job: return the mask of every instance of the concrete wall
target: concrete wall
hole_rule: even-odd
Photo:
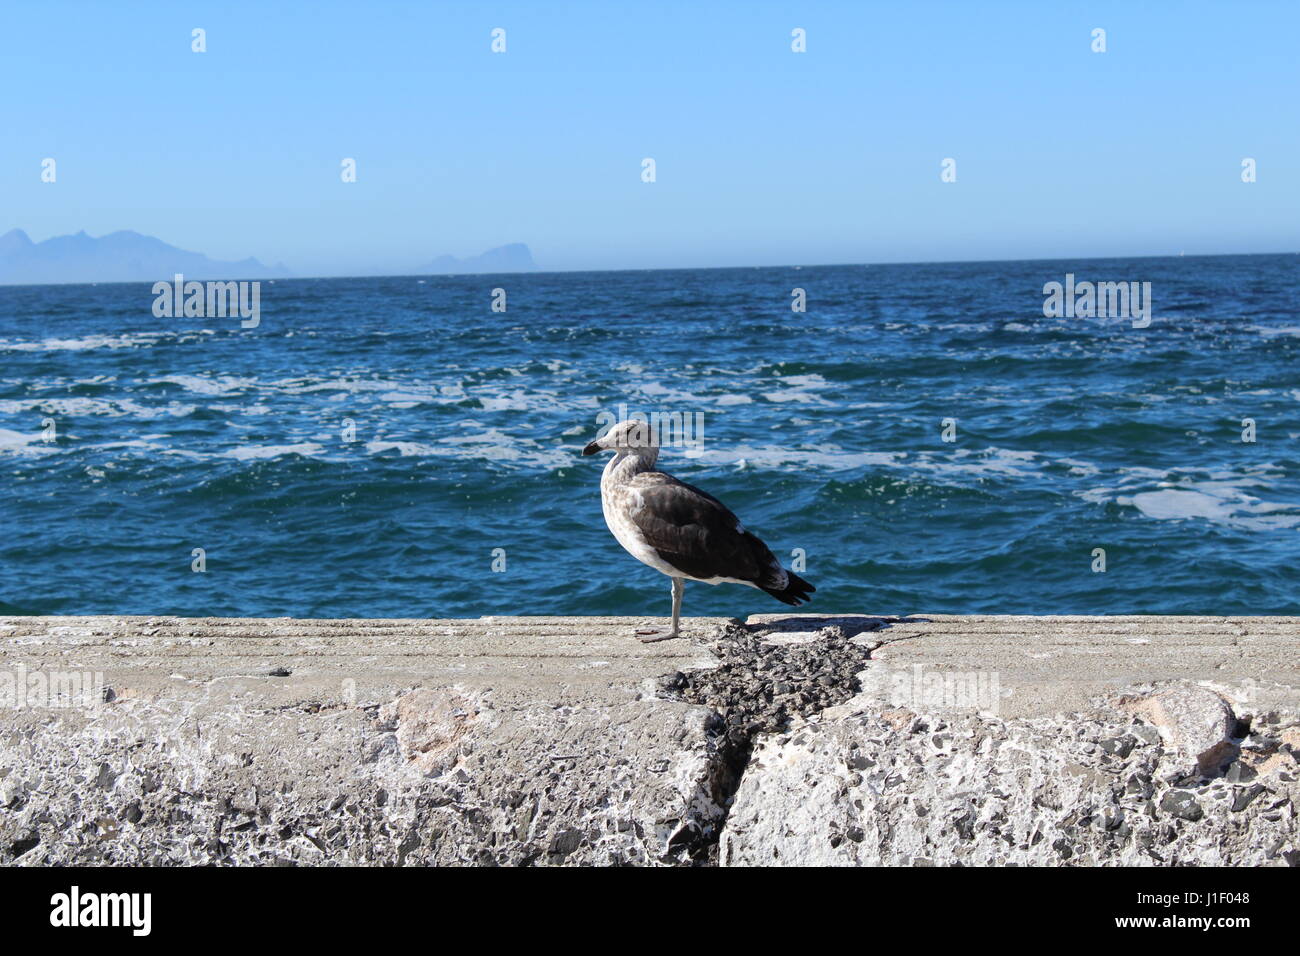
[[[24,864],[895,864],[1300,864],[1296,814],[1300,769],[1300,618],[842,616],[762,615],[746,622],[691,618],[685,640],[642,645],[629,618],[485,618],[477,620],[252,620],[108,617],[0,618],[0,862]]]

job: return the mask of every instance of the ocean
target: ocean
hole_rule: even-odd
[[[230,317],[157,315],[149,283],[0,287],[0,613],[341,617],[444,617],[528,614],[668,614],[669,581],[623,552],[603,524],[598,485],[603,460],[579,455],[604,421],[637,412],[680,424],[660,466],[717,496],[818,589],[809,612],[1300,614],[1300,256],[1236,256],[262,281],[257,326]],[[1109,300],[1109,313],[1044,315],[1046,283],[1150,282],[1145,319]],[[761,591],[687,583],[685,615],[737,615],[788,610]]]

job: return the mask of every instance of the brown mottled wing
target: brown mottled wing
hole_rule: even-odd
[[[740,523],[734,514],[714,497],[669,475],[657,472],[636,475],[629,487],[640,495],[641,507],[634,510],[630,516],[650,547],[665,561],[685,574],[697,578],[725,577],[751,582],[764,589],[786,587],[786,575],[776,558],[761,540],[747,531],[738,530]]]

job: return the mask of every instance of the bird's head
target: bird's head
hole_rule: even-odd
[[[593,455],[600,451],[613,451],[621,455],[632,454],[649,458],[653,461],[658,455],[659,447],[654,427],[646,421],[635,419],[629,419],[613,426],[587,445],[583,451],[583,455]]]

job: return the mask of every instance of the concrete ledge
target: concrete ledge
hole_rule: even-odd
[[[642,645],[632,619],[500,617],[475,620],[251,620],[118,617],[0,617],[0,862],[142,864],[488,864],[879,863],[1300,864],[1296,816],[1300,747],[1300,618],[836,616],[790,614],[688,621],[688,640]]]

